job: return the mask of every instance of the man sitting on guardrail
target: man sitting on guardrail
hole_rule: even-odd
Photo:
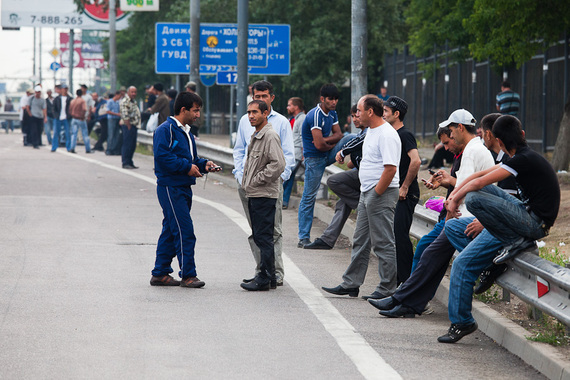
[[[557,216],[560,203],[560,188],[556,174],[548,161],[544,157],[528,148],[520,122],[515,116],[505,115],[497,119],[493,126],[493,132],[502,150],[508,154],[510,160],[470,176],[452,192],[446,203],[448,214],[452,217],[461,216],[458,205],[464,199],[468,209],[503,248],[493,260],[496,264],[504,263],[524,251],[536,251],[535,241],[547,235]],[[454,343],[464,336],[476,330],[477,325],[471,313],[473,286],[477,277],[496,253],[496,250],[469,250],[470,246],[480,237],[478,237],[461,252],[453,265],[450,280],[449,317],[452,324],[447,334],[439,338],[439,342]],[[503,180],[514,175],[520,192],[521,201],[493,184]]]

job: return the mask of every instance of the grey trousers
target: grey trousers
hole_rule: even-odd
[[[376,291],[387,296],[391,295],[395,292],[397,282],[395,238],[393,229],[395,208],[398,200],[399,188],[388,188],[382,195],[378,195],[373,188],[361,194],[358,209],[357,221],[353,241],[353,246],[350,263],[343,276],[342,288],[356,288],[363,284],[366,274],[370,258],[370,249],[374,252],[379,262],[378,270],[380,281]]]
[[[279,180],[279,190],[280,192],[276,204],[275,220],[273,236],[274,242],[275,264],[275,272],[276,278],[279,282],[284,279],[284,269],[282,257],[282,215],[283,193],[283,181]],[[256,276],[260,271],[261,256],[259,247],[254,243],[253,235],[249,235],[248,240],[252,253],[256,263],[255,274]],[[252,227],[248,204],[248,199],[244,191],[238,181],[238,193],[247,219],[250,227]]]
[[[337,202],[335,208],[335,212],[330,223],[320,238],[330,246],[334,246],[352,210],[357,208],[360,196],[360,183],[357,168],[339,173],[335,174],[328,178],[327,184],[332,191],[340,198]]]

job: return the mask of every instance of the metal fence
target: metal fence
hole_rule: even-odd
[[[496,112],[495,99],[503,80],[509,80],[512,89],[521,95],[521,109],[518,116],[522,123],[526,133],[527,141],[536,149],[545,152],[554,148],[565,103],[570,90],[569,51],[569,42],[567,38],[556,45],[535,56],[520,68],[496,68],[488,61],[480,62],[470,59],[459,62],[452,62],[451,56],[457,51],[453,50],[434,48],[434,54],[428,57],[417,57],[408,54],[407,47],[401,52],[396,51],[391,55],[386,55],[384,62],[384,75],[389,94],[403,97],[410,105],[405,121],[408,128],[418,136],[426,137],[434,135],[437,129],[438,123],[446,119],[450,113],[459,108],[467,108],[479,121],[485,114]]]

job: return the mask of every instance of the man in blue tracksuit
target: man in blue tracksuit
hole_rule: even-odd
[[[206,284],[197,278],[194,256],[196,239],[190,212],[192,201],[192,192],[191,187],[202,174],[221,169],[211,161],[198,157],[195,141],[190,131],[190,126],[200,115],[202,100],[197,94],[182,91],[175,100],[175,117],[171,116],[154,131],[153,145],[155,173],[157,177],[157,191],[158,199],[163,211],[162,231],[157,244],[155,267],[152,271],[151,286],[179,286],[193,288],[201,288]],[[170,276],[173,271],[171,265],[174,255],[179,259],[181,282]]]

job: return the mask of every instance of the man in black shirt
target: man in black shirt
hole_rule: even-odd
[[[547,235],[557,216],[560,202],[560,190],[557,177],[552,167],[545,158],[530,149],[525,140],[520,121],[515,116],[505,115],[498,118],[493,125],[493,134],[502,150],[511,158],[505,162],[470,176],[453,191],[446,203],[449,217],[460,216],[457,206],[464,198],[467,208],[485,228],[482,233],[466,245],[460,244],[463,238],[457,239],[452,219],[445,225],[449,239],[461,253],[453,263],[450,279],[450,290],[448,311],[451,325],[447,334],[437,338],[441,343],[454,343],[477,329],[477,325],[471,313],[473,286],[477,277],[493,258],[494,263],[499,264],[511,259],[523,250],[536,250],[535,240]],[[521,201],[492,183],[504,180],[514,175],[518,187]],[[486,246],[480,244],[483,234],[489,235],[492,239],[487,239]],[[502,251],[496,256],[497,249],[502,246]]]
[[[400,163],[399,168],[399,199],[396,206],[394,222],[394,230],[396,243],[397,261],[397,282],[399,284],[405,281],[409,278],[411,272],[413,257],[413,246],[409,237],[409,232],[413,219],[414,211],[419,199],[420,192],[417,180],[417,176],[421,163],[417,147],[417,143],[414,135],[404,126],[403,121],[407,111],[408,105],[404,100],[395,96],[391,96],[384,104],[384,119],[391,124],[398,133],[402,146]]]

